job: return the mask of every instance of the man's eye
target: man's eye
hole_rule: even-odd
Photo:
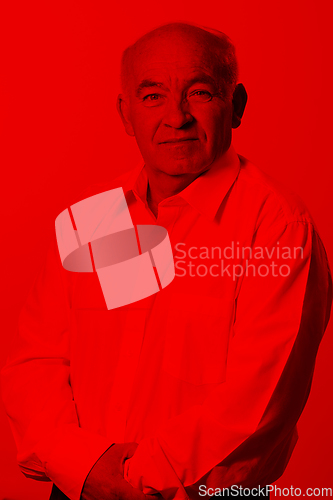
[[[160,96],[158,95],[160,94],[150,94],[146,96],[142,99],[145,101],[147,100],[150,101],[158,100]]]
[[[163,103],[163,96],[160,94],[150,94],[145,96],[144,96],[142,100],[145,106],[151,107],[153,106],[157,106]]]
[[[207,102],[211,100],[213,96],[209,91],[203,90],[196,90],[189,95],[189,99],[190,97],[192,101],[201,102]]]

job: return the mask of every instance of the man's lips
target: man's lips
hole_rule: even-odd
[[[159,142],[159,144],[175,144],[183,142],[191,141],[195,141],[199,139],[197,138],[192,137],[188,138],[176,138],[170,139],[163,141]]]

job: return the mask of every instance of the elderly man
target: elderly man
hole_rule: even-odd
[[[26,476],[54,482],[52,497],[88,500],[163,498],[167,500],[219,496],[223,488],[255,488],[269,485],[282,475],[297,440],[296,424],[309,394],[317,349],[328,321],[331,301],[331,282],[325,251],[310,216],[301,203],[282,190],[244,158],[237,155],[231,145],[232,129],[240,125],[247,98],[243,85],[237,83],[237,67],[233,45],[223,33],[174,22],[150,32],[125,51],[122,63],[123,94],[118,97],[118,109],[127,133],[135,137],[144,161],[130,175],[98,190],[91,190],[89,196],[122,186],[133,225],[156,225],[166,228],[173,248],[176,275],[170,284],[156,293],[126,305],[107,309],[96,273],[71,272],[63,267],[55,241],[45,264],[22,312],[18,338],[2,374],[4,398],[18,448],[18,463]]]

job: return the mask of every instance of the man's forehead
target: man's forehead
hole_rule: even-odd
[[[172,34],[161,37],[152,37],[146,40],[134,48],[131,60],[132,77],[137,83],[146,80],[164,81],[169,78],[178,77],[182,80],[191,80],[201,76],[203,80],[214,77],[215,68],[218,64],[218,60],[217,51],[211,50],[208,44],[201,44],[195,37],[183,35],[179,37]]]
[[[122,81],[123,89],[133,90],[144,80],[150,79],[160,81],[159,75],[163,75],[163,80],[175,78],[180,80],[191,79],[190,73],[200,70],[214,78],[215,82],[224,83],[226,78],[237,79],[237,64],[235,59],[233,45],[227,36],[220,32],[214,32],[194,26],[180,23],[174,23],[159,28],[146,34],[124,52],[122,63]]]

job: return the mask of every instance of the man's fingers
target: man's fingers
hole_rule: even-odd
[[[126,443],[126,445],[124,449],[124,453],[123,457],[126,458],[131,458],[134,454],[138,446],[138,444],[133,442],[134,443]]]
[[[123,475],[124,471],[124,466],[125,460],[131,458],[134,454],[137,448],[138,444],[133,442],[134,443],[118,443],[114,444],[111,448],[111,451],[113,448],[113,453],[115,458],[118,462],[118,469],[121,475]]]

